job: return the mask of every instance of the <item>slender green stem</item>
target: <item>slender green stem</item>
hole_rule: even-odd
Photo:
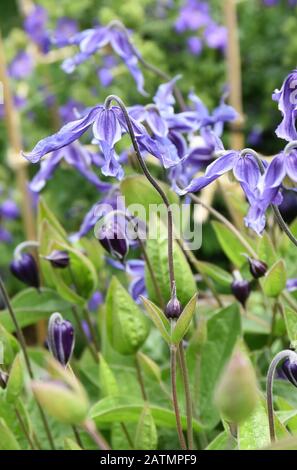
[[[93,421],[89,420],[85,422],[84,422],[82,426],[87,433],[91,437],[98,447],[99,449],[104,450],[111,450],[110,446],[100,432],[97,430],[95,425]]]
[[[35,450],[35,446],[28,431],[21,415],[17,407],[15,407],[15,413],[18,420],[21,428],[25,437],[28,442],[31,449],[31,450]]]
[[[296,362],[297,355],[294,351],[290,350],[283,350],[276,355],[273,359],[269,367],[267,377],[267,408],[269,425],[270,437],[272,442],[275,441],[274,413],[273,408],[273,383],[276,370],[279,363],[283,360],[287,358],[293,358]]]
[[[176,377],[177,355],[177,349],[175,345],[171,345],[170,351],[171,359],[171,376],[172,394],[172,398],[175,415],[178,436],[181,447],[185,451],[187,448],[185,440],[183,433],[178,401],[176,383]]]
[[[193,407],[190,389],[188,370],[183,346],[181,341],[179,345],[179,350],[180,366],[182,374],[183,383],[184,387],[186,404],[187,424],[187,434],[188,446],[189,450],[193,450],[194,446],[193,439]]]
[[[0,276],[0,291],[2,295],[5,304],[7,308],[14,326],[23,354],[28,373],[32,381],[34,378],[34,376],[26,346],[25,338],[21,329],[19,325],[15,314],[13,309],[7,292],[4,284]],[[46,416],[38,402],[36,402],[43,424],[50,446],[52,450],[56,450],[55,449],[54,441],[50,429]]]
[[[84,449],[82,441],[80,437],[78,429],[74,426],[75,425],[71,426],[77,443],[81,449]]]
[[[145,162],[142,157],[130,118],[126,108],[122,100],[118,96],[114,95],[111,95],[106,98],[104,105],[107,110],[111,105],[112,101],[115,101],[121,109],[123,113],[125,119],[132,143],[134,149],[139,163],[143,172],[148,180],[160,195],[167,209],[167,213],[168,227],[167,226],[168,234],[168,262],[170,282],[171,292],[175,284],[174,266],[173,259],[173,220],[172,209],[169,201],[164,191],[158,183],[154,178],[149,171]]]
[[[126,426],[122,421],[120,424],[122,429],[124,433],[128,443],[131,449],[134,449],[134,446],[133,441]]]
[[[90,315],[90,313],[87,308],[83,308],[83,314],[86,322],[89,328],[93,341],[93,343],[97,353],[99,352],[100,347],[97,339],[97,335],[91,318]]]

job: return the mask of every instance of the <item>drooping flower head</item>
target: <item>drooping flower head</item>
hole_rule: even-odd
[[[278,108],[281,112],[283,117],[282,121],[276,130],[276,135],[280,138],[284,139],[288,141],[295,140],[297,139],[296,121],[297,113],[297,69],[295,69],[286,77],[280,90],[275,90],[272,97],[274,101],[278,102]]]
[[[72,57],[65,60],[62,65],[63,70],[67,73],[72,73],[76,67],[90,58],[91,56],[107,46],[110,46],[113,50],[124,62],[135,81],[139,92],[144,95],[147,95],[144,89],[144,79],[139,66],[140,53],[131,42],[130,34],[120,22],[116,21],[113,21],[106,26],[101,26],[83,31],[73,36],[68,40],[68,44],[78,45],[80,51]]]
[[[35,5],[31,13],[25,18],[24,24],[24,28],[26,32],[32,41],[37,44],[40,50],[45,54],[49,51],[51,42],[47,27],[48,18],[48,14],[45,8],[40,5]]]

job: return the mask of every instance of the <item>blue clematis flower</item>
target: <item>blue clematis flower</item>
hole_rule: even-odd
[[[14,58],[10,63],[8,67],[8,72],[10,77],[19,80],[23,79],[27,77],[32,73],[34,66],[34,62],[33,58],[30,54],[23,50],[20,50]]]
[[[10,243],[12,240],[12,236],[9,230],[6,229],[4,225],[5,221],[14,220],[18,218],[20,214],[19,208],[18,207],[15,202],[11,199],[5,199],[0,205],[0,243]]]
[[[283,116],[283,120],[277,128],[276,131],[276,135],[280,138],[284,139],[288,141],[295,140],[297,139],[296,121],[297,113],[297,68],[289,74],[283,83],[281,90],[276,90],[272,96],[273,100],[278,102],[278,108],[281,112]]]
[[[65,125],[56,133],[39,141],[31,152],[23,155],[32,163],[39,162],[42,157],[47,154],[61,149],[77,140],[91,128],[94,138],[92,143],[97,143],[100,147],[104,157],[103,163],[101,167],[102,173],[106,176],[111,176],[121,179],[124,174],[119,157],[115,151],[115,145],[121,138],[123,133],[128,132],[127,124],[123,114],[120,108],[116,106],[107,109],[101,104],[87,110],[81,118],[70,122]],[[141,148],[145,149],[161,161],[166,168],[173,166],[178,163],[175,153],[167,148],[167,142],[160,140],[153,140],[147,133],[146,129],[131,116],[130,118],[136,138]]]
[[[69,39],[68,44],[76,44],[80,50],[74,57],[67,59],[63,62],[62,67],[65,72],[70,73],[81,63],[87,60],[91,56],[108,45],[110,45],[114,52],[123,60],[136,83],[138,91],[142,94],[146,96],[147,94],[144,89],[144,79],[138,64],[140,56],[140,52],[135,47],[131,41],[129,33],[119,21],[112,21],[108,26],[101,26],[87,30],[75,35]]]
[[[52,41],[52,43],[58,47],[62,47],[68,45],[69,41],[74,35],[78,33],[78,25],[77,21],[71,18],[66,17],[62,17],[58,19],[55,30],[53,34]]]
[[[40,192],[45,186],[47,181],[52,178],[53,174],[63,159],[68,165],[73,167],[81,173],[83,177],[96,187],[99,191],[104,192],[111,188],[111,184],[106,182],[101,181],[92,169],[92,165],[98,166],[97,164],[100,157],[90,152],[78,142],[76,142],[52,152],[52,154],[41,162],[40,169],[31,181],[29,186],[31,191]]]

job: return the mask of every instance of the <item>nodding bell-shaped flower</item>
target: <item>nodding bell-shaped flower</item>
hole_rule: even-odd
[[[281,370],[284,374],[287,379],[296,387],[297,387],[297,361],[290,358],[287,358],[283,363],[281,367]]]
[[[55,250],[50,253],[51,254],[45,257],[45,259],[49,261],[54,268],[58,268],[62,269],[68,267],[70,262],[70,259],[67,251],[63,250]]]
[[[58,360],[65,368],[69,362],[71,358],[74,347],[75,342],[75,338],[74,329],[72,325],[68,320],[64,320],[60,313],[53,313],[49,319],[48,330],[48,344],[50,351],[56,360]]]
[[[32,287],[39,289],[40,285],[39,273],[37,264],[33,256],[29,253],[20,253],[20,255],[18,256],[11,262],[10,267],[11,273],[18,279],[24,283]]]
[[[178,299],[176,293],[176,287],[174,284],[172,291],[171,298],[167,304],[165,310],[165,314],[168,319],[178,319],[182,311],[182,307],[181,304]]]
[[[246,302],[250,294],[250,283],[246,280],[242,279],[242,280],[235,279],[232,283],[231,285],[231,289],[233,294],[237,300],[241,303],[244,308],[246,303]]]
[[[106,251],[116,258],[120,261],[123,262],[128,253],[129,249],[129,243],[124,231],[120,226],[118,222],[114,221],[110,221],[102,225],[98,231],[98,237],[99,241]]]
[[[249,263],[250,271],[253,277],[256,279],[263,277],[266,274],[268,267],[266,263],[260,260],[254,259],[249,257],[248,259]]]

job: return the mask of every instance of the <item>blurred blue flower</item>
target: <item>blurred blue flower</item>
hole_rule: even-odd
[[[83,31],[75,35],[69,39],[68,44],[74,44],[78,46],[80,50],[76,55],[65,60],[62,65],[63,70],[67,73],[72,73],[78,65],[87,60],[95,53],[109,45],[118,56],[123,60],[136,83],[138,91],[143,95],[147,95],[144,89],[144,79],[138,64],[140,53],[131,42],[130,33],[126,30],[122,24],[116,21],[112,21],[108,26],[101,26]]]
[[[66,17],[62,17],[58,19],[55,30],[53,34],[52,40],[53,44],[57,46],[58,47],[62,47],[68,45],[69,41],[69,39],[75,35],[78,31],[78,24],[76,20]]]
[[[47,29],[48,15],[46,9],[39,5],[35,5],[31,13],[25,18],[24,23],[24,28],[26,32],[33,42],[37,44],[41,52],[45,53],[45,54],[49,51],[51,43],[49,33]]]
[[[19,51],[12,61],[10,63],[8,67],[8,72],[11,78],[13,78],[17,80],[19,80],[23,79],[27,77],[32,73],[34,66],[34,62],[33,58],[30,54],[23,50]]]
[[[187,47],[190,53],[196,56],[199,56],[201,53],[203,49],[203,45],[202,41],[199,37],[195,36],[192,36],[187,39]]]

